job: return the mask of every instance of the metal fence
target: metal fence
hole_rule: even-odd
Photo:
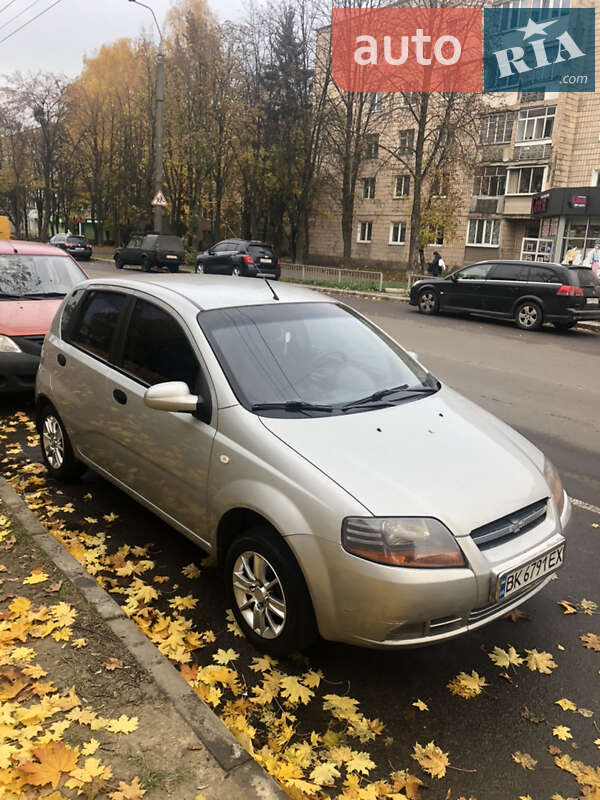
[[[376,287],[381,292],[383,287],[383,273],[371,271],[324,267],[320,266],[287,263],[281,262],[281,274],[283,278],[306,281],[331,281],[335,283],[344,283],[348,282],[365,284]]]
[[[415,282],[416,283],[419,280],[429,278],[432,276],[428,274],[408,273],[407,278],[407,289],[409,292]]]

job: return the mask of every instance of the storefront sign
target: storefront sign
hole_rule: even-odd
[[[546,213],[548,207],[549,193],[544,193],[542,194],[536,195],[532,198],[532,202],[531,213],[533,215]]]
[[[587,208],[587,195],[582,195],[572,194],[568,204],[572,208]]]

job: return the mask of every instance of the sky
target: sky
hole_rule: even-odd
[[[0,77],[18,71],[25,73],[42,70],[65,74],[74,78],[82,68],[82,55],[91,55],[100,45],[114,41],[122,37],[134,37],[143,32],[157,36],[150,11],[127,0],[60,0],[56,6],[26,27],[0,44]],[[53,0],[0,0],[0,40],[9,35],[22,24],[53,4]],[[209,5],[221,20],[242,17],[244,0],[209,0]],[[143,0],[154,9],[160,25],[164,22],[171,0]],[[10,1],[10,7],[4,8]]]

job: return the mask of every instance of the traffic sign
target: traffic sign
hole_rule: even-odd
[[[168,204],[165,197],[163,193],[159,190],[155,195],[152,201],[151,205],[154,207],[166,207]]]

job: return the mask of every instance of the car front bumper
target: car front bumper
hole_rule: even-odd
[[[40,360],[39,356],[22,353],[0,353],[0,393],[4,393],[30,391],[35,388],[35,379]]]
[[[396,568],[373,563],[347,553],[340,544],[315,536],[292,536],[287,539],[304,571],[321,633],[324,638],[372,648],[404,649],[442,642],[476,629],[502,616],[540,591],[552,579],[549,574],[499,603],[493,597],[499,575],[527,563],[564,542],[563,532],[570,521],[571,507],[567,497],[561,520],[557,518],[553,504],[549,500],[547,516],[543,523],[513,541],[485,551],[480,550],[470,536],[457,538],[468,563],[468,567],[439,569]]]

